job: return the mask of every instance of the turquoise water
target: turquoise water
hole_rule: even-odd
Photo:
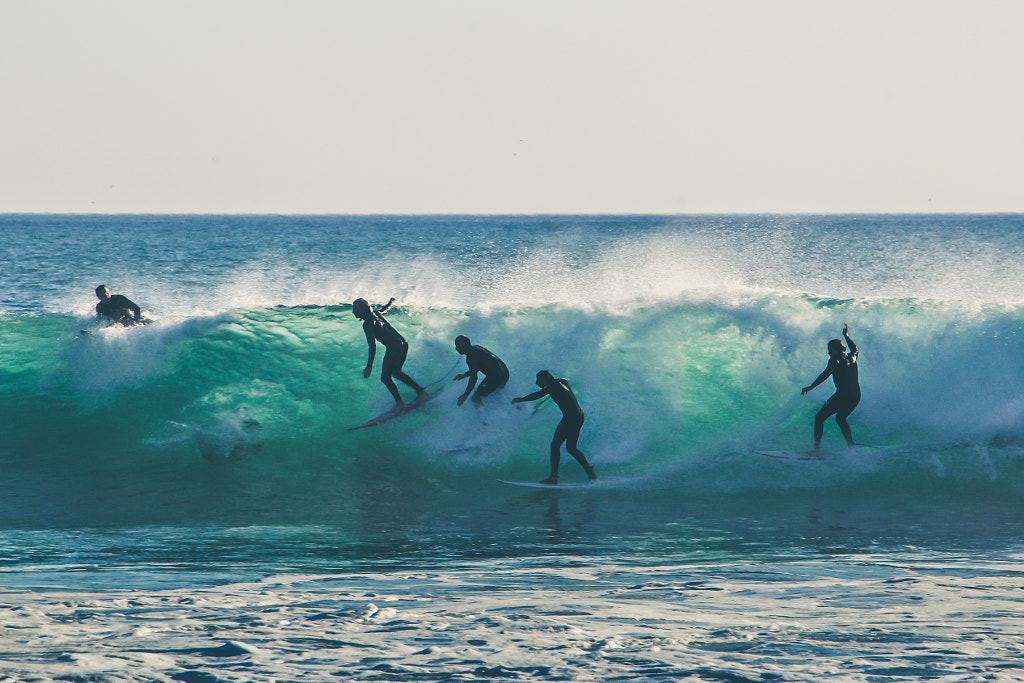
[[[709,680],[968,680],[991,673],[1014,679],[1024,479],[1024,216],[346,217],[0,216],[0,387],[0,576],[8,622],[33,624],[3,641],[3,658],[22,676],[70,675],[97,680],[189,680],[349,678],[377,680],[689,678]],[[377,377],[362,378],[367,344],[348,303],[358,296],[380,304],[398,298],[390,320],[411,342],[406,372],[442,395],[414,413],[371,430],[349,431],[392,403]],[[559,416],[554,406],[509,403],[530,391],[540,368],[570,380],[588,416],[580,444],[601,478],[583,489],[548,491],[507,486],[497,480],[535,481],[546,475],[548,441]],[[832,387],[799,393],[825,367],[826,344],[847,322],[859,347],[864,400],[850,419],[859,448],[847,450],[834,423],[827,424],[822,460],[783,460],[756,455],[753,448],[801,452],[810,446],[812,417]],[[464,364],[452,345],[459,333],[499,354],[511,368],[510,386],[480,408],[456,406]],[[139,303],[153,323],[132,329],[99,327],[91,314],[101,282]],[[579,465],[563,457],[562,481],[583,482]],[[223,658],[206,652],[225,643],[239,648]],[[232,614],[230,630],[216,620],[215,608]],[[102,643],[84,636],[94,626],[110,636]],[[271,621],[264,608],[301,616]]]

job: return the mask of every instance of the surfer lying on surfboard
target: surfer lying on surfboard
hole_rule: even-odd
[[[408,343],[384,318],[396,300],[393,296],[384,307],[377,311],[373,310],[365,299],[359,298],[352,303],[352,311],[355,316],[363,321],[363,330],[368,343],[368,358],[364,373],[364,378],[370,378],[376,353],[376,342],[382,343],[386,350],[381,369],[381,382],[386,386],[398,405],[404,404],[393,378],[396,378],[415,390],[418,397],[424,394],[424,389],[401,370],[408,354]]]
[[[582,466],[591,482],[597,479],[594,468],[590,465],[585,456],[576,446],[584,420],[584,414],[566,379],[556,379],[548,370],[541,370],[536,377],[536,383],[541,389],[526,396],[512,399],[512,404],[536,400],[549,395],[562,411],[563,416],[556,429],[550,445],[550,476],[539,483],[557,485],[561,443],[565,443],[566,449]]]
[[[825,420],[834,415],[837,423],[850,448],[855,445],[847,418],[859,404],[861,397],[857,365],[858,349],[855,343],[849,337],[849,325],[844,323],[843,334],[846,341],[846,346],[840,339],[834,339],[828,342],[829,361],[824,371],[808,386],[802,389],[801,394],[805,395],[832,375],[836,390],[815,416],[814,431],[814,451],[817,452],[820,448]]]
[[[140,307],[125,296],[118,294],[112,295],[107,285],[100,285],[94,290],[99,301],[95,307],[97,318],[122,325],[127,327],[148,322],[148,320],[143,319]]]

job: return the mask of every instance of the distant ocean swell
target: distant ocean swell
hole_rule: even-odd
[[[754,291],[696,295],[634,307],[549,306],[480,310],[401,308],[390,316],[412,345],[406,369],[418,382],[447,392],[414,414],[372,430],[348,431],[391,404],[377,377],[362,378],[367,345],[348,305],[244,309],[206,317],[166,318],[136,329],[109,328],[79,336],[83,321],[67,315],[0,316],[0,361],[5,385],[0,409],[7,501],[49,501],[51,516],[80,514],[76,491],[92,487],[94,501],[149,494],[152,515],[163,505],[186,517],[246,476],[276,482],[300,511],[316,504],[303,500],[309,479],[339,495],[386,469],[401,481],[536,479],[545,472],[547,443],[558,416],[555,406],[510,406],[509,398],[532,391],[534,374],[543,368],[570,379],[588,415],[581,445],[598,467],[605,488],[678,489],[690,494],[916,485],[945,488],[958,495],[1024,491],[1024,310],[1020,306],[912,300],[832,300]],[[838,336],[844,321],[861,349],[863,400],[852,419],[856,441],[875,447],[846,452],[833,422],[826,426],[826,445],[834,451],[825,462],[780,462],[750,454],[755,447],[795,450],[809,447],[812,415],[831,392],[831,382],[803,399],[798,392],[824,368],[827,339]],[[451,341],[461,332],[503,356],[513,373],[508,389],[481,410],[454,404],[464,384],[451,379],[465,368]],[[572,481],[577,465],[566,457],[563,476]]]

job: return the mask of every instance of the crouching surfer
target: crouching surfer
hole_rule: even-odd
[[[408,343],[384,318],[396,300],[393,296],[381,310],[374,311],[366,300],[361,298],[355,300],[352,305],[352,311],[355,316],[363,321],[362,327],[368,343],[368,358],[364,373],[364,378],[370,378],[376,353],[376,342],[384,345],[386,350],[381,369],[381,382],[386,386],[398,405],[403,405],[403,400],[393,379],[398,379],[416,391],[417,396],[424,396],[424,389],[401,370],[408,355]]]
[[[456,351],[461,355],[465,355],[468,368],[468,372],[455,376],[455,382],[469,377],[465,391],[457,400],[457,405],[462,406],[472,393],[473,403],[481,404],[483,398],[506,385],[509,378],[509,372],[504,362],[493,353],[484,347],[472,344],[469,338],[464,335],[458,335],[455,340]],[[474,393],[479,373],[485,375]]]
[[[836,390],[815,416],[814,429],[814,451],[819,451],[825,420],[834,415],[837,424],[850,447],[855,445],[847,418],[857,406],[861,399],[857,364],[858,348],[849,336],[849,325],[844,323],[843,333],[846,343],[838,339],[830,340],[827,345],[829,358],[826,368],[810,385],[802,389],[801,394],[805,395],[831,376]]]
[[[561,444],[565,444],[567,452],[577,460],[587,474],[589,482],[598,479],[595,471],[582,452],[578,449],[577,444],[584,421],[584,414],[566,379],[556,379],[547,369],[537,373],[536,383],[541,389],[523,397],[514,398],[511,403],[516,403],[536,400],[549,395],[562,412],[562,419],[556,428],[550,446],[550,476],[539,483],[553,485],[558,483],[558,474]]]

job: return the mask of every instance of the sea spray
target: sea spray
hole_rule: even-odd
[[[556,306],[497,309],[478,315],[460,310],[404,307],[390,316],[412,345],[406,369],[419,382],[448,392],[415,413],[368,432],[347,431],[390,406],[391,398],[375,376],[362,378],[367,342],[347,306],[273,307],[177,321],[165,319],[140,329],[108,328],[82,337],[70,316],[5,316],[4,368],[14,369],[2,400],[5,457],[29,472],[60,468],[65,476],[149,477],[148,470],[201,471],[207,461],[243,459],[280,481],[295,476],[297,462],[314,469],[325,459],[332,463],[326,475],[350,480],[382,457],[410,477],[535,477],[546,462],[546,445],[559,414],[553,406],[511,407],[509,398],[533,391],[532,378],[542,368],[571,379],[588,416],[581,445],[608,480],[644,481],[693,493],[802,487],[857,486],[884,476],[981,481],[1016,492],[1020,485],[1024,367],[1016,362],[1024,353],[1019,307],[878,299],[840,301],[751,292],[739,299],[685,297],[630,309]],[[750,448],[807,449],[813,413],[831,391],[827,386],[802,399],[797,393],[825,367],[825,345],[848,320],[861,352],[863,403],[851,417],[856,441],[889,450],[850,457],[842,454],[838,430],[829,422],[824,443],[838,454],[819,467],[750,463]],[[507,360],[512,376],[508,387],[479,408],[454,404],[462,386],[450,380],[460,365],[451,340],[467,331]]]

